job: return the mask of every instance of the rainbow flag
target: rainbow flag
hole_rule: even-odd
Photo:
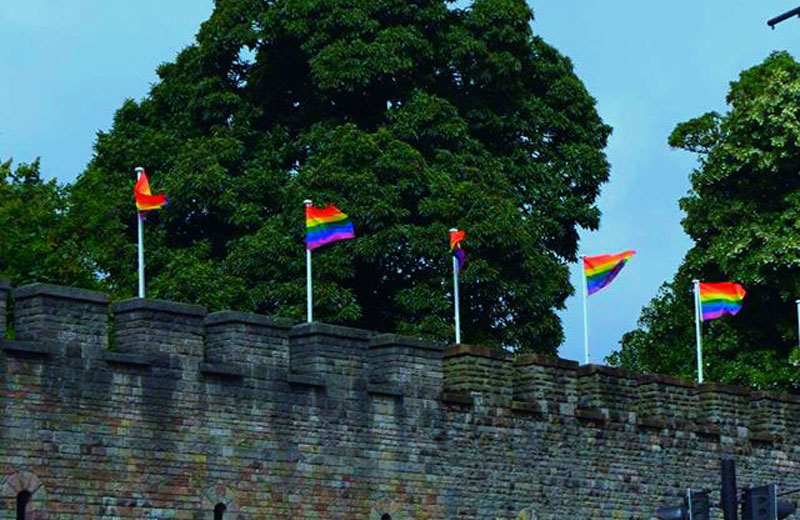
[[[353,225],[348,216],[333,206],[328,206],[324,208],[318,208],[311,206],[306,206],[306,228],[307,232],[306,241],[306,249],[313,250],[329,243],[344,239],[350,239],[355,237],[354,229]]]
[[[589,296],[593,294],[611,283],[619,273],[626,263],[637,252],[634,250],[629,250],[619,254],[612,255],[584,256],[584,273],[586,277],[587,291]]]
[[[168,199],[164,194],[152,195],[146,173],[142,171],[140,176],[135,185],[134,190],[134,195],[137,208],[140,212],[144,212],[159,209],[168,203]]]
[[[466,236],[466,232],[462,230],[450,231],[450,249],[453,255],[457,259],[458,271],[460,272],[466,261],[466,254],[461,246],[461,242]]]
[[[745,290],[740,284],[732,282],[709,283],[699,282],[699,292],[702,320],[704,321],[718,318],[725,314],[736,315],[741,308],[743,299],[746,294]]]

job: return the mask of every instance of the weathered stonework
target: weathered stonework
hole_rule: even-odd
[[[0,317],[3,317],[0,320],[0,339],[4,339],[6,332],[6,320],[7,308],[8,294],[11,288],[10,284],[6,281],[0,280]]]
[[[798,488],[800,476],[800,398],[714,384],[699,385],[665,376],[637,376],[618,369],[530,355],[514,356],[488,348],[465,345],[444,348],[412,338],[316,323],[293,326],[283,320],[236,312],[207,313],[201,306],[137,299],[111,304],[111,324],[105,295],[70,288],[37,285],[13,289],[0,282],[0,327],[6,328],[6,297],[15,297],[15,340],[0,343],[0,519],[16,518],[16,497],[23,489],[31,493],[27,519],[215,519],[215,508],[227,519],[474,519],[652,518],[656,505],[677,503],[687,486],[710,489],[718,499],[720,457],[735,456],[740,486],[769,483]]]

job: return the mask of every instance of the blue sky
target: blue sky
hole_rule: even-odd
[[[678,199],[688,191],[688,176],[696,161],[691,154],[669,149],[666,139],[675,124],[710,110],[723,111],[728,84],[741,70],[761,62],[772,50],[786,49],[793,53],[800,48],[800,19],[790,19],[773,31],[764,24],[768,18],[800,5],[800,0],[677,0],[670,2],[631,0],[532,0],[536,19],[533,30],[573,60],[576,71],[598,103],[600,116],[615,128],[607,152],[613,170],[598,202],[603,213],[600,231],[582,233],[582,254],[616,253],[632,247],[639,251],[612,285],[589,298],[591,359],[597,363],[617,347],[620,336],[634,326],[641,308],[655,295],[660,284],[672,276],[691,243],[680,227]],[[189,43],[213,7],[210,0],[138,0],[134,2],[100,2],[96,0],[2,0],[0,8],[0,158],[28,162],[40,156],[44,175],[71,183],[91,157],[96,131],[110,128],[113,114],[125,98],[143,98],[156,78],[155,69]],[[582,303],[577,296],[567,301],[567,309],[561,313],[567,337],[559,355],[572,359],[583,360]],[[573,267],[572,283],[580,288],[579,270]]]

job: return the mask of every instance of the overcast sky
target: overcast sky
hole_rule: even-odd
[[[620,337],[634,326],[641,308],[655,295],[659,286],[673,275],[690,243],[680,226],[678,199],[686,193],[694,156],[668,148],[667,137],[675,124],[710,110],[724,111],[728,83],[743,69],[759,63],[773,50],[788,50],[795,54],[800,47],[800,19],[790,19],[773,31],[764,24],[768,18],[800,5],[800,0],[677,0],[670,2],[631,0],[539,0],[531,2],[536,18],[532,29],[573,60],[577,73],[597,101],[601,117],[615,129],[607,151],[613,171],[599,201],[603,214],[600,231],[582,234],[581,254],[616,253],[634,247],[638,252],[613,284],[589,299],[591,359],[597,363],[617,347]],[[113,114],[126,98],[142,99],[156,78],[155,69],[189,43],[213,7],[210,0],[138,0],[134,3],[87,0],[0,0],[0,160],[30,161],[41,156],[43,174],[67,182],[73,181],[91,157],[96,131],[109,129]],[[581,299],[573,296],[561,314],[567,335],[560,356],[583,361]],[[580,288],[579,270],[574,266],[572,284]]]

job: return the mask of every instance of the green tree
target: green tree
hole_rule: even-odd
[[[676,276],[642,312],[638,328],[623,337],[621,350],[610,357],[609,362],[642,371],[666,373],[691,378],[696,374],[692,280],[716,281],[731,280],[741,282],[748,291],[741,313],[704,323],[704,375],[711,380],[770,388],[796,389],[800,381],[794,362],[798,360],[795,301],[800,295],[800,127],[800,65],[786,52],[773,54],[761,64],[745,71],[731,84],[727,100],[731,108],[727,114],[710,113],[678,125],[670,137],[670,145],[698,153],[701,161],[691,176],[692,189],[680,203],[686,215],[682,225],[694,242]]]
[[[72,231],[87,239],[87,253],[118,295],[132,295],[135,285],[135,213],[131,198],[134,166],[147,167],[154,190],[168,192],[172,204],[148,217],[146,233],[149,295],[301,318],[304,313],[303,199],[312,198],[317,205],[334,204],[353,218],[358,238],[314,253],[316,317],[326,321],[443,338],[452,337],[447,228],[465,227],[469,265],[463,276],[463,327],[466,340],[555,352],[563,337],[556,313],[572,290],[565,263],[576,259],[577,227],[596,228],[600,217],[594,201],[609,169],[603,150],[610,130],[597,115],[594,101],[574,73],[570,61],[531,32],[532,13],[523,0],[476,0],[469,9],[450,9],[443,0],[218,0],[211,18],[203,24],[194,43],[158,70],[160,80],[143,101],[127,101],[117,112],[112,130],[98,136],[94,158],[73,189]]]
[[[45,182],[41,179],[38,159],[30,164],[21,163],[13,170],[11,159],[0,164],[0,279],[7,280],[17,286],[35,282],[49,282],[91,287],[96,287],[98,283],[90,266],[84,262],[80,244],[69,239],[64,231],[64,217],[67,201],[66,191],[53,180]]]

